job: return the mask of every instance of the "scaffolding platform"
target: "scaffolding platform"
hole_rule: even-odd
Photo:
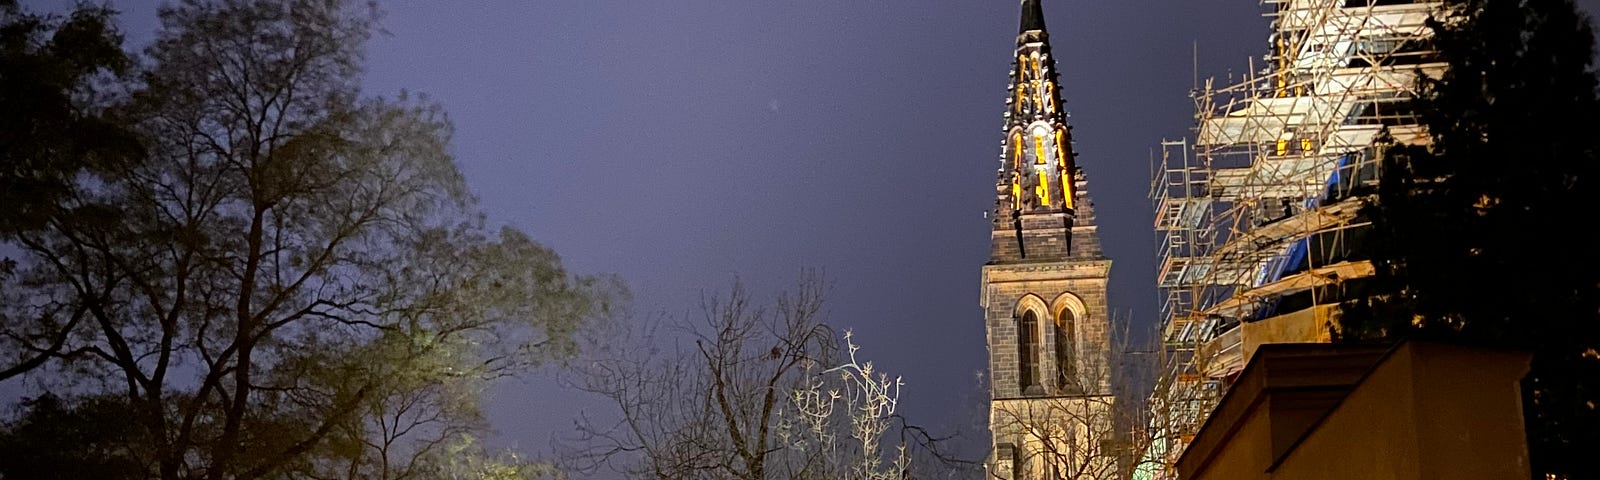
[[[1316,287],[1328,285],[1347,279],[1368,277],[1375,273],[1373,264],[1368,260],[1342,262],[1283,277],[1279,280],[1242,291],[1203,310],[1203,314],[1237,318],[1243,315],[1251,305],[1258,301],[1276,296],[1300,292]]]
[[[1182,397],[1203,392],[1212,399],[1227,390],[1227,378],[1247,361],[1241,342],[1241,325],[1265,300],[1375,274],[1371,262],[1324,256],[1323,264],[1305,256],[1310,268],[1286,276],[1278,273],[1284,264],[1307,251],[1293,248],[1315,234],[1334,233],[1320,238],[1326,251],[1342,251],[1353,237],[1343,233],[1370,226],[1360,212],[1374,201],[1371,188],[1382,171],[1381,152],[1389,144],[1427,145],[1432,139],[1416,117],[1414,101],[1423,78],[1440,78],[1447,69],[1433,50],[1428,19],[1451,16],[1443,1],[1399,2],[1392,0],[1259,0],[1271,24],[1266,55],[1251,58],[1243,78],[1203,80],[1194,89],[1195,124],[1185,139],[1161,141],[1159,160],[1152,158],[1150,195],[1158,253],[1157,281],[1164,346],[1173,353],[1158,379],[1154,403],[1197,408],[1172,412],[1160,428],[1172,441],[1161,450],[1166,459],[1181,455],[1185,441],[1207,418],[1209,400]]]

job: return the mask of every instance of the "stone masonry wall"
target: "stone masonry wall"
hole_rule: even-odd
[[[1018,383],[1018,306],[1024,297],[1034,294],[1048,306],[1039,320],[1041,331],[1039,377],[1046,394],[1069,393],[1056,385],[1055,322],[1052,302],[1065,293],[1070,293],[1082,302],[1083,309],[1075,320],[1077,373],[1097,377],[1083,382],[1081,393],[1109,393],[1109,319],[1106,291],[1110,261],[1100,260],[1070,263],[993,265],[985,267],[984,301],[991,370],[992,398],[1015,398],[1023,395]]]

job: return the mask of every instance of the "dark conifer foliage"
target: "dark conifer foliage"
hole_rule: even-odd
[[[1593,34],[1589,22],[1568,0],[1456,0],[1447,3],[1465,13],[1457,20],[1433,23],[1438,50],[1450,68],[1442,78],[1425,81],[1421,112],[1434,140],[1431,146],[1389,145],[1383,159],[1379,202],[1364,213],[1374,222],[1373,255],[1379,270],[1369,295],[1348,302],[1341,322],[1344,339],[1362,341],[1420,338],[1532,350],[1535,354],[1531,373],[1524,379],[1525,418],[1535,477],[1594,478],[1600,474],[1592,455],[1600,451],[1600,280],[1600,249],[1586,233],[1600,206],[1600,114],[1593,63]]]

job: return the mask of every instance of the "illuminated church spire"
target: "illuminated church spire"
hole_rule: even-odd
[[[1022,0],[1021,19],[1008,90],[1003,146],[997,186],[996,228],[1011,230],[1015,235],[1015,258],[992,258],[997,261],[1074,256],[1073,227],[1080,219],[1080,204],[1084,199],[1078,185],[1080,178],[1072,148],[1071,127],[1067,124],[1059,89],[1059,78],[1039,0]],[[1027,239],[1047,232],[1024,232],[1045,217],[1060,217],[1052,229],[1060,241],[1037,245]]]
[[[984,315],[991,389],[989,426],[994,447],[984,477],[999,480],[1029,480],[1075,478],[1094,472],[1117,473],[1115,456],[1101,449],[1114,436],[1112,415],[1110,321],[1107,293],[1111,261],[1102,255],[1091,201],[1073,149],[1072,132],[1065,113],[1056,60],[1052,54],[1040,0],[1023,0],[1007,94],[989,261],[982,268],[980,305]]]

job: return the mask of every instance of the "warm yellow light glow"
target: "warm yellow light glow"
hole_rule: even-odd
[[[1310,138],[1301,138],[1301,148],[1303,154],[1308,155],[1312,152],[1312,142]]]
[[[1281,155],[1286,155],[1288,148],[1288,139],[1279,139],[1276,144],[1276,150],[1275,148],[1276,155],[1283,156]]]
[[[1015,131],[1011,138],[1013,166],[1011,187],[1012,201],[1012,206],[1014,210],[1021,210],[1021,194],[1020,177],[1022,170],[1022,161],[1024,152],[1023,141],[1023,137],[1021,131]]]
[[[1040,199],[1041,205],[1050,205],[1049,185],[1048,172],[1042,169],[1038,172],[1039,180],[1036,193]]]
[[[1028,65],[1026,56],[1019,54],[1017,58],[1018,65],[1016,83],[1016,101],[1019,112],[1027,110],[1026,102],[1027,96],[1026,90],[1028,85],[1027,78]]]
[[[1021,210],[1021,187],[1019,182],[1014,180],[1012,183],[1012,190],[1013,210]]]
[[[1289,94],[1287,86],[1288,82],[1287,56],[1288,54],[1287,47],[1287,41],[1285,37],[1279,36],[1275,45],[1277,50],[1277,67],[1279,72],[1277,80],[1277,97],[1285,97]]]
[[[1013,161],[1015,170],[1020,171],[1023,162],[1024,152],[1023,137],[1021,131],[1016,131],[1013,135],[1012,139],[1013,151]]]
[[[1066,209],[1075,209],[1075,201],[1074,184],[1071,178],[1071,173],[1064,171],[1062,175],[1063,199],[1063,207]]]
[[[1030,83],[1034,88],[1030,93],[1039,98],[1034,98],[1034,104],[1038,106],[1043,107],[1047,105],[1047,101],[1043,97],[1045,86],[1041,86],[1042,76],[1040,70],[1039,57],[1037,53],[1032,53],[1030,61],[1032,74],[1030,79]]]
[[[1034,135],[1033,135],[1037,165],[1045,165],[1047,157],[1044,152],[1044,138],[1039,132],[1035,131]]]
[[[1058,169],[1061,173],[1061,179],[1063,194],[1063,207],[1067,209],[1075,209],[1075,196],[1074,191],[1075,185],[1073,181],[1071,167],[1066,160],[1065,155],[1065,150],[1066,144],[1063,130],[1057,129],[1055,133],[1056,149],[1056,153]]]

